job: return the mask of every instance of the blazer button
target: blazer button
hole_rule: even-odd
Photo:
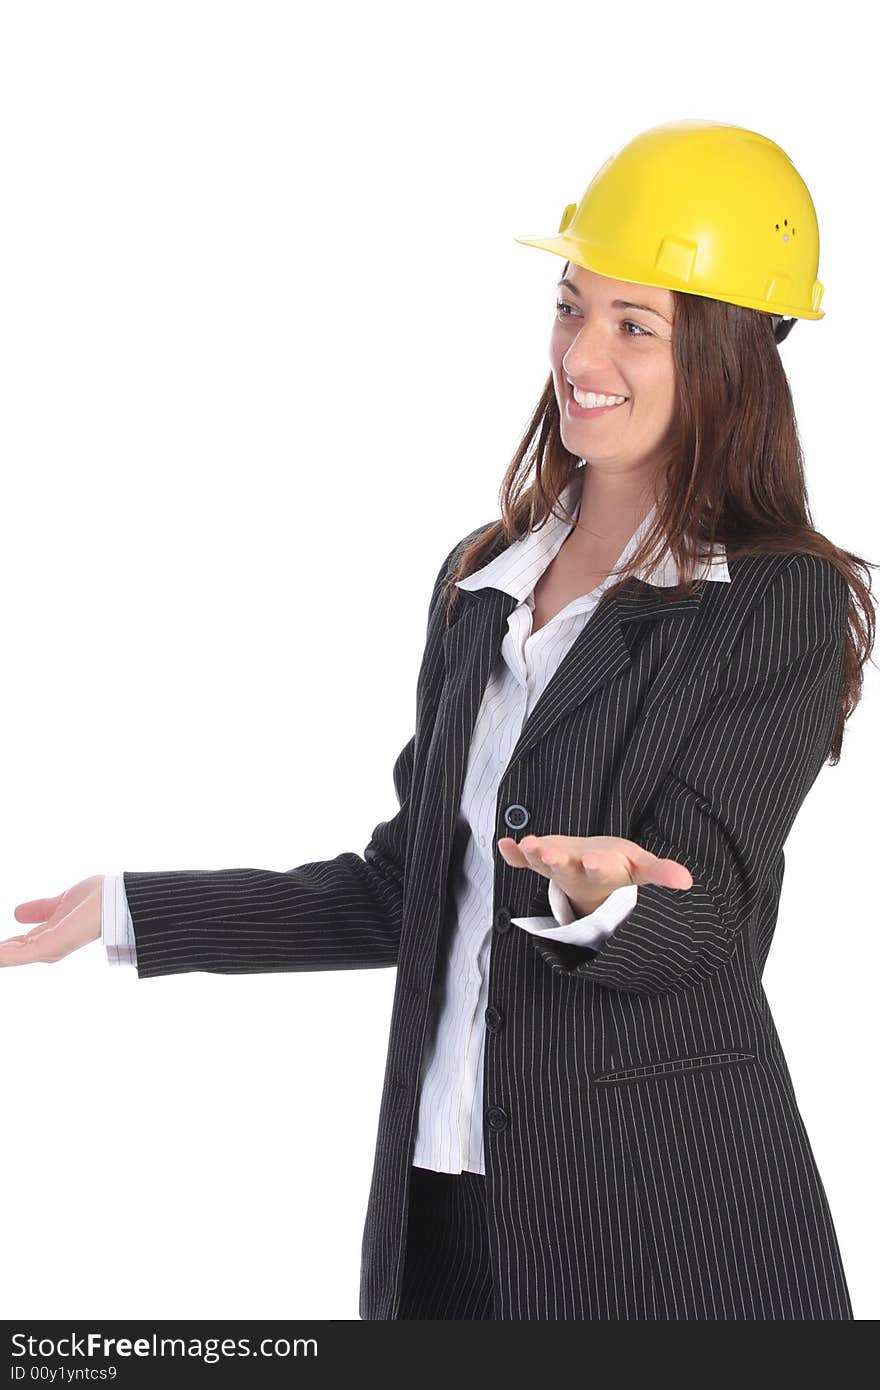
[[[516,830],[522,829],[529,822],[529,812],[523,805],[515,804],[510,806],[505,810],[504,817],[505,824],[510,828]]]
[[[503,934],[510,930],[511,924],[511,913],[508,907],[500,906],[495,913],[494,920],[495,927],[498,932]]]
[[[509,1122],[509,1118],[506,1112],[502,1108],[495,1106],[487,1108],[486,1115],[486,1121],[490,1128],[495,1131],[501,1131],[507,1128]]]
[[[495,1006],[489,1006],[485,1011],[484,1016],[487,1028],[493,1033],[499,1030],[503,1022],[504,1017],[502,1011]]]

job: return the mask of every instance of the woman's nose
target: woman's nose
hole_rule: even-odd
[[[590,344],[574,354],[569,352],[563,360],[562,366],[565,376],[575,384],[595,379],[607,374],[609,359],[608,354],[598,345]]]
[[[608,346],[599,324],[584,324],[574,341],[569,346],[562,360],[563,369],[572,380],[576,381],[580,378],[590,376],[597,364],[601,365],[608,361]]]

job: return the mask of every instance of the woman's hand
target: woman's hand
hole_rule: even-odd
[[[690,889],[693,884],[692,876],[685,866],[672,859],[658,857],[630,840],[610,836],[576,837],[553,835],[539,837],[530,834],[517,842],[512,836],[499,839],[498,848],[506,863],[517,868],[531,868],[556,883],[582,917],[596,910],[616,888],[628,885],[650,884],[677,889]]]
[[[37,962],[53,963],[101,936],[102,902],[104,874],[86,878],[56,897],[32,900],[17,905],[13,911],[17,922],[38,923],[32,931],[0,941],[0,966],[20,965]]]

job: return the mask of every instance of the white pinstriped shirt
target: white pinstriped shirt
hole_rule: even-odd
[[[589,593],[573,600],[533,635],[534,586],[561,547],[578,516],[582,482],[580,470],[562,494],[560,509],[570,520],[553,517],[458,584],[463,588],[496,587],[518,599],[485,691],[472,736],[459,813],[459,829],[465,836],[460,876],[454,884],[455,925],[433,1003],[432,1023],[423,1058],[413,1164],[443,1172],[485,1172],[482,1124],[483,1057],[491,943],[497,792],[508,760],[528,716],[568,650],[595,610],[601,591],[613,581],[613,574]],[[553,917],[512,918],[521,929],[580,945],[598,945],[621,923],[636,904],[637,886],[617,888],[594,913],[578,918],[565,894],[551,881],[548,894]],[[135,938],[121,874],[104,877],[102,935],[110,964],[136,964]],[[703,572],[705,578],[729,582],[725,553],[721,547]],[[668,555],[650,580],[656,585],[677,583],[676,565]],[[615,569],[634,551],[653,518],[653,510],[636,530],[615,565]]]

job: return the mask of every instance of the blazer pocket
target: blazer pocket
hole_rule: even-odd
[[[678,1073],[691,1072],[708,1068],[727,1067],[755,1061],[757,1055],[752,1050],[729,1050],[673,1059],[597,1073],[592,1078],[597,1083],[618,1083],[647,1080]]]

